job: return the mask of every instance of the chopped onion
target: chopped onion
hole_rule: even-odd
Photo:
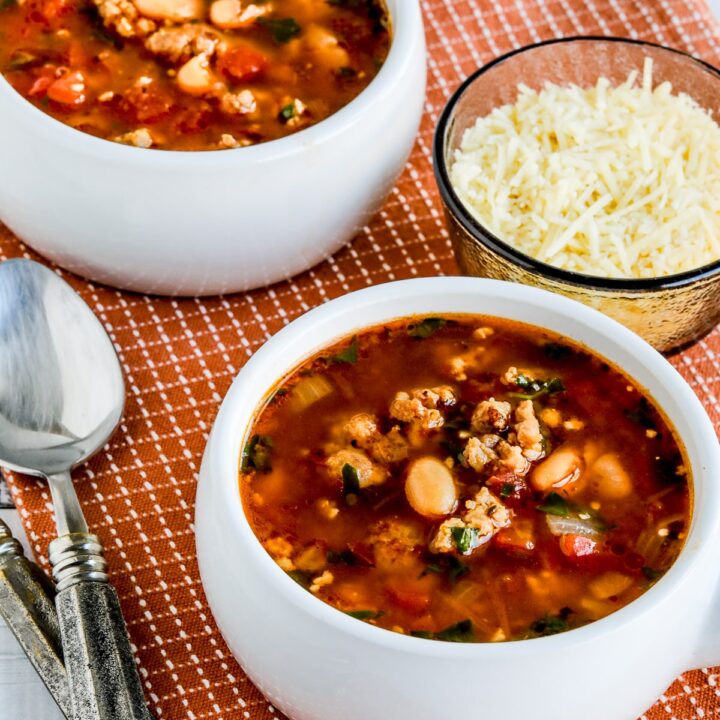
[[[301,412],[333,392],[335,388],[331,382],[325,377],[321,375],[311,375],[303,378],[292,388],[290,402],[293,411],[297,413]]]
[[[601,533],[597,526],[597,522],[591,518],[586,519],[582,519],[576,516],[571,516],[565,517],[547,514],[546,517],[547,524],[550,531],[553,535],[557,536],[569,534],[580,535],[591,538],[599,537]]]

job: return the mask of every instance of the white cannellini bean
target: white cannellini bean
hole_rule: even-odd
[[[616,455],[609,452],[601,455],[591,466],[593,481],[597,483],[598,492],[603,498],[614,500],[625,498],[631,494],[633,488],[631,478]]]
[[[545,460],[535,467],[529,479],[532,486],[537,490],[544,492],[554,488],[561,488],[578,479],[584,468],[584,463],[577,449],[571,446],[562,446],[550,454]]]
[[[405,484],[405,492],[409,503],[414,510],[425,517],[440,517],[452,513],[457,506],[458,496],[457,488],[452,474],[446,465],[433,457],[425,457],[413,462],[409,469]]]
[[[188,61],[178,70],[177,77],[177,82],[180,89],[189,94],[194,95],[201,95],[207,93],[213,86],[213,79],[209,67],[209,63],[207,57],[201,54],[194,57]]]
[[[315,24],[311,24],[304,33],[304,41],[308,48],[312,50],[316,59],[319,63],[331,68],[346,67],[350,61],[349,56],[346,50],[340,46],[336,37],[333,33],[319,25]]]
[[[210,20],[216,26],[222,29],[236,29],[248,26],[271,10],[271,5],[262,6],[253,4],[245,5],[239,0],[215,0],[210,7]]]
[[[183,22],[200,19],[202,18],[204,7],[203,0],[133,0],[135,6],[140,14],[151,19],[162,20],[166,20],[174,22]]]

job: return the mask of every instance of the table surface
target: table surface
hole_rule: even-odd
[[[30,665],[8,629],[0,617],[0,717],[10,720],[62,720],[64,717],[57,707]],[[29,547],[17,513],[14,509],[8,492],[0,476],[0,516],[11,528],[13,532],[26,548],[26,552],[30,555]],[[720,0],[708,0],[716,16],[720,19]],[[648,3],[655,0],[643,0]]]

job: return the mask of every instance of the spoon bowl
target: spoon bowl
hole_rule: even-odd
[[[0,459],[7,468],[37,476],[49,476],[69,471],[85,461],[104,445],[120,421],[124,405],[124,383],[118,359],[111,342],[95,315],[76,293],[52,271],[30,260],[16,259],[0,264],[0,437]]]

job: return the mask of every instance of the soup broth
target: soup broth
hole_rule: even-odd
[[[361,620],[397,632],[446,641],[504,641],[543,636],[575,628],[608,615],[641,595],[667,571],[681,550],[689,525],[691,502],[690,479],[678,439],[650,398],[633,382],[601,358],[545,330],[491,317],[458,316],[406,319],[368,330],[311,358],[288,377],[258,414],[243,453],[239,485],[247,517],[260,542],[283,570],[319,599]]]
[[[390,44],[389,19],[381,0],[224,0],[3,0],[0,4],[0,71],[18,92],[43,111],[73,127],[96,136],[136,146],[181,150],[203,150],[237,148],[283,137],[321,121],[349,103],[370,83],[386,60]]]

